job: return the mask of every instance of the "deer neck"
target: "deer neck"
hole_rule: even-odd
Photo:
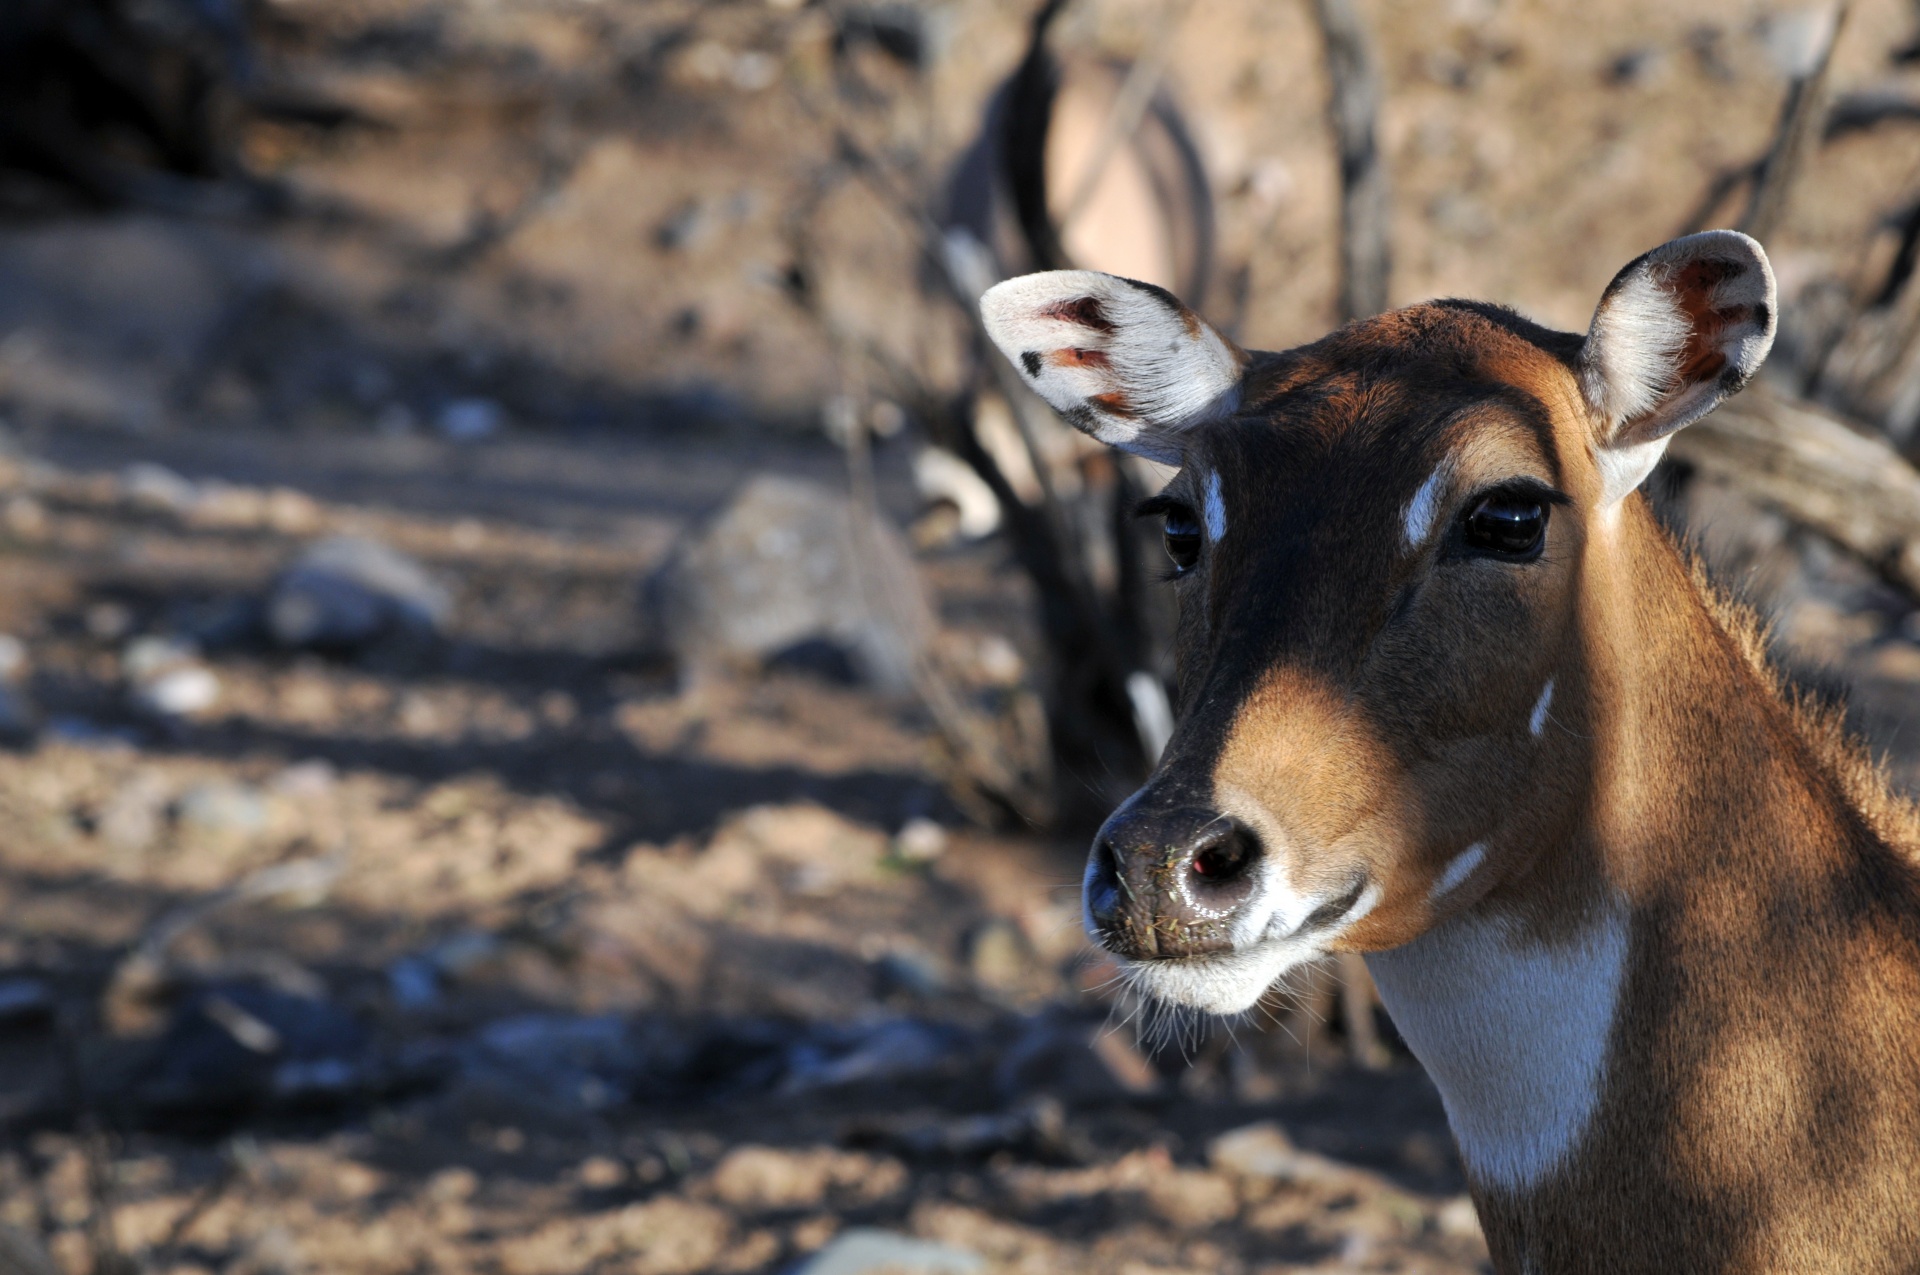
[[[1676,960],[1669,946],[1649,956],[1679,912],[1714,907],[1733,877],[1790,870],[1792,860],[1843,853],[1850,814],[1798,735],[1786,708],[1711,611],[1665,535],[1636,500],[1609,532],[1620,540],[1589,555],[1579,667],[1555,716],[1589,739],[1583,797],[1547,844],[1520,847],[1517,871],[1472,906],[1402,947],[1368,957],[1387,1010],[1438,1086],[1466,1164],[1478,1185],[1523,1193],[1575,1159],[1606,1097],[1614,1052],[1647,1022],[1631,999],[1679,970],[1636,976],[1648,960]],[[1684,951],[1688,976],[1723,986],[1742,971],[1710,968],[1712,951]]]

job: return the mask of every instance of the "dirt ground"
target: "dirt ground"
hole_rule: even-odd
[[[1050,1272],[1484,1271],[1486,1258],[1435,1092],[1403,1050],[1381,1071],[1353,1066],[1316,972],[1246,1024],[1177,1026],[1143,1041],[1078,927],[1081,839],[982,826],[923,711],[800,664],[691,683],[651,643],[643,581],[682,533],[758,472],[844,483],[845,457],[821,432],[822,402],[848,390],[835,347],[851,333],[949,389],[966,361],[961,325],[924,291],[911,225],[833,163],[833,130],[850,131],[927,200],[1019,48],[1025,7],[986,1],[925,7],[919,70],[835,25],[843,6],[545,0],[273,0],[261,22],[273,74],[353,108],[346,124],[254,126],[245,155],[290,201],[264,222],[47,209],[0,227],[0,1000],[0,1218],[69,1272],[785,1272],[863,1228],[923,1239],[959,1269]],[[1772,44],[1789,14],[1749,5],[1463,3],[1366,5],[1380,33],[1398,224],[1395,300],[1468,292],[1577,327],[1617,265],[1678,230],[1713,174],[1764,144],[1784,85]],[[1207,2],[1179,28],[1169,74],[1195,119],[1222,209],[1220,317],[1253,346],[1312,338],[1332,316],[1334,191],[1315,38],[1305,5]],[[1725,489],[1675,473],[1657,481],[1710,560],[1773,616],[1782,657],[1843,694],[1903,784],[1920,781],[1920,640],[1912,601],[1839,552]],[[259,616],[276,578],[308,545],[341,534],[373,538],[418,560],[452,599],[443,631],[318,652],[265,638]],[[987,697],[1038,678],[1028,587],[997,538],[922,549],[950,660]],[[1776,258],[1784,285],[1842,268],[1912,178],[1917,132],[1853,137],[1822,152]],[[1890,1],[1856,6],[1836,66],[1848,86],[1878,84],[1911,15]],[[1065,37],[1125,55],[1154,36],[1156,5],[1087,2],[1067,18]],[[904,527],[917,516],[908,428],[876,444],[881,504]],[[834,331],[791,300],[800,243]]]

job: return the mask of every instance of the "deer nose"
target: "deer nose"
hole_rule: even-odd
[[[1138,960],[1189,957],[1230,950],[1232,920],[1253,892],[1263,846],[1252,829],[1216,811],[1199,807],[1144,809],[1135,802],[1113,815],[1097,835],[1084,881],[1086,911],[1097,941],[1117,955]]]

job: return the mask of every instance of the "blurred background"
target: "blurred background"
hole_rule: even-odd
[[[1736,224],[1764,240],[1782,285],[1782,333],[1763,383],[1679,438],[1650,491],[1716,571],[1770,617],[1779,658],[1849,708],[1902,786],[1920,776],[1920,354],[1920,10],[1899,0],[1804,8],[1743,0],[923,0],[10,0],[0,20],[0,1272],[489,1272],[493,1274],[1480,1270],[1486,1257],[1436,1098],[1352,962],[1303,972],[1243,1023],[1144,1023],[1080,933],[1077,883],[1088,833],[1145,776],[1175,709],[1158,530],[1129,516],[1168,472],[1103,453],[1060,425],[980,343],[972,300],[1008,273],[1079,264],[1164,283],[1248,347],[1285,348],[1353,317],[1440,294],[1491,299],[1575,331],[1621,264],[1685,230]]]

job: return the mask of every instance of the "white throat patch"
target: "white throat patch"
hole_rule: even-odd
[[[1478,1182],[1518,1191],[1538,1183],[1574,1150],[1598,1105],[1604,1083],[1610,1032],[1629,953],[1628,918],[1623,908],[1611,908],[1568,943],[1549,947],[1524,939],[1510,922],[1469,914],[1443,924],[1400,948],[1367,955],[1368,966],[1398,1029],[1436,1082],[1464,1160]]]

